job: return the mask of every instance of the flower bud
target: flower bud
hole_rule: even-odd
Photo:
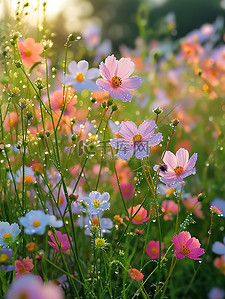
[[[198,196],[198,201],[201,202],[205,200],[206,199],[206,195],[203,191],[203,193],[199,193]]]

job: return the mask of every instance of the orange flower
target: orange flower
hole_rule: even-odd
[[[140,271],[134,268],[132,270],[131,268],[128,272],[129,277],[130,276],[132,280],[138,280],[136,281],[143,280],[144,276]]]
[[[19,42],[18,44],[18,48],[21,54],[21,58],[25,66],[31,67],[34,63],[41,61],[41,56],[38,54],[41,54],[43,51],[43,45],[40,43],[35,43],[35,40],[32,38],[28,38],[23,41],[25,42]]]

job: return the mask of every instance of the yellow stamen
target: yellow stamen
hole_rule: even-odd
[[[27,49],[25,53],[26,56],[28,57],[32,56],[32,51],[29,49]]]
[[[141,215],[137,215],[133,218],[138,222],[141,222],[143,220],[143,216]]]
[[[156,248],[152,248],[151,252],[153,253],[151,254],[157,254],[158,253],[158,249]]]
[[[6,239],[10,238],[11,236],[11,234],[9,233],[5,233],[4,235],[3,233],[3,238]]]
[[[94,201],[93,199],[93,203],[96,209],[97,208],[100,206],[100,200],[99,199],[95,199]]]
[[[33,177],[31,176],[26,176],[24,177],[25,183],[32,183],[33,181]],[[22,184],[23,180],[23,177],[21,177],[20,181]]]
[[[181,166],[177,166],[174,170],[174,172],[178,175],[180,175],[183,171],[183,167]]]
[[[184,255],[186,255],[190,253],[190,251],[184,244],[183,247],[181,249],[181,253]]]
[[[8,259],[9,261],[9,256],[8,255],[3,253],[2,255],[1,253],[0,259],[0,263],[3,263],[7,261]]]
[[[133,141],[136,142],[141,142],[143,138],[141,134],[137,134],[133,136]]]
[[[35,227],[39,227],[40,225],[40,221],[39,220],[35,220],[34,222],[33,220],[33,226]]]
[[[175,192],[175,188],[171,189],[169,189],[165,192],[168,194],[169,194],[169,195],[174,193]]]
[[[25,292],[21,292],[19,295],[18,299],[28,299],[28,294]]]
[[[112,83],[113,87],[117,87],[121,86],[122,82],[122,80],[119,76],[115,75],[116,76],[113,76],[111,80],[111,85]]]
[[[84,77],[85,78],[83,74],[84,73],[77,73],[77,76],[76,74],[75,79],[79,82],[80,82],[84,81]]]
[[[94,226],[100,227],[99,226],[99,219],[97,218],[93,218],[92,221]]]
[[[64,201],[64,198],[61,196],[59,196],[58,203],[58,205],[62,205]]]

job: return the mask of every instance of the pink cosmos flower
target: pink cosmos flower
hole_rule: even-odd
[[[27,257],[22,260],[22,258],[19,259],[21,260],[17,260],[15,261],[16,271],[16,277],[18,277],[24,274],[29,274],[30,272],[33,268],[33,260],[28,257]]]
[[[132,280],[138,280],[136,281],[143,280],[144,276],[140,271],[134,268],[132,270],[131,268],[128,272],[129,277],[130,276]]]
[[[4,128],[6,131],[10,131],[10,128],[13,128],[18,120],[18,117],[17,113],[13,111],[14,112],[11,112],[7,113],[6,118],[5,116],[5,120],[3,124]]]
[[[126,200],[132,197],[134,189],[133,185],[129,183],[127,184],[122,184],[120,185],[122,194],[124,199]]]
[[[120,99],[125,102],[132,100],[133,96],[129,91],[136,90],[142,83],[141,77],[133,77],[129,78],[132,73],[133,73],[135,68],[135,64],[131,60],[130,58],[122,58],[118,61],[113,55],[106,57],[105,63],[101,62],[100,67],[100,73],[103,79],[98,79],[96,82],[99,88],[109,92],[112,97]]]
[[[25,42],[19,42],[18,44],[18,48],[21,54],[21,58],[25,66],[31,67],[34,63],[41,61],[41,56],[39,55],[43,52],[44,48],[42,44],[40,43],[35,43],[35,40],[32,38],[28,38],[23,41]]]
[[[110,145],[115,148],[120,150],[115,155],[123,159],[126,159],[131,156],[135,153],[136,157],[139,159],[149,156],[150,151],[150,147],[154,146],[158,144],[162,141],[163,137],[161,133],[154,134],[155,129],[156,125],[155,121],[151,120],[145,120],[138,128],[134,122],[130,121],[122,122],[117,134],[118,138],[110,139]]]
[[[184,183],[183,179],[188,176],[196,173],[195,165],[197,160],[197,153],[193,154],[191,158],[189,160],[189,154],[187,150],[183,148],[180,148],[176,153],[176,155],[169,151],[166,151],[163,161],[166,165],[163,165],[163,170],[161,166],[155,165],[153,170],[157,171],[159,167],[160,167],[159,175],[161,176],[160,180],[168,186],[172,188],[175,188]]]
[[[63,234],[59,231],[56,230],[55,232],[58,240],[56,242],[56,240],[53,234],[50,235],[52,242],[48,241],[48,243],[51,247],[59,252],[59,245],[62,251],[64,251],[68,250],[70,247],[70,243],[67,234]],[[71,236],[70,239],[71,240],[72,240]]]
[[[148,217],[147,216],[147,210],[142,207],[141,207],[137,214],[135,216],[132,220],[133,223],[136,224],[141,224],[145,222],[150,218]],[[137,211],[139,209],[140,205],[138,205],[134,207],[130,207],[128,210],[128,214],[129,212],[130,217],[134,215]],[[129,219],[126,215],[126,219],[129,220]]]
[[[202,210],[201,211],[202,205],[198,200],[197,196],[191,197],[191,196],[183,200],[183,203],[187,210],[194,213],[198,218],[203,219],[204,219],[204,216]]]
[[[72,116],[75,114],[76,110],[77,109],[73,106],[77,103],[77,98],[78,97],[74,96],[75,90],[72,88],[68,88],[65,93],[65,99],[63,102],[63,92],[62,90],[58,90],[53,93],[51,97],[51,107],[53,111],[61,111],[65,103],[64,111],[64,115]]]
[[[201,248],[200,247],[201,244],[200,244],[199,240],[195,238],[191,238],[191,236],[189,232],[186,231],[180,232],[178,235],[173,237],[172,241],[174,245],[175,251],[174,257],[175,256],[180,259],[184,259],[186,256],[193,260],[202,260],[198,257],[201,256],[203,253],[204,255],[205,250]]]
[[[146,252],[151,259],[155,259],[159,258],[159,241],[153,241],[153,240],[149,242],[146,249]],[[164,245],[162,241],[161,244],[161,252],[164,248]],[[161,253],[162,256],[165,254]]]
[[[7,294],[7,299],[19,299],[23,298],[30,299],[64,299],[64,295],[61,287],[60,287],[56,285],[51,282],[46,283],[48,284],[43,284],[42,280],[39,276],[31,275],[33,274],[28,274],[15,278],[9,288],[9,290]]]
[[[173,219],[172,215],[176,215],[177,214],[178,206],[173,200],[164,200],[162,203],[162,204],[161,208],[163,213],[164,213],[164,217],[163,217],[165,221],[169,220],[173,220]]]

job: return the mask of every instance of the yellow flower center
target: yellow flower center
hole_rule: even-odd
[[[23,291],[19,294],[18,299],[28,299],[28,294],[24,291]]]
[[[25,53],[26,56],[28,57],[32,56],[32,51],[29,49],[27,49]]]
[[[61,196],[59,196],[58,203],[59,206],[63,204],[64,200],[65,199]]]
[[[100,200],[99,199],[95,199],[94,201],[93,199],[93,203],[96,209],[97,208],[100,206]]]
[[[183,167],[181,166],[177,166],[174,170],[174,172],[178,175],[180,175],[183,171]]]
[[[0,263],[2,263],[6,262],[9,258],[9,256],[8,255],[3,253],[2,255],[1,253],[0,259]]]
[[[181,249],[181,253],[184,255],[186,255],[190,253],[190,251],[184,244],[183,247]]]
[[[4,235],[3,233],[3,238],[6,239],[10,238],[11,236],[11,234],[9,233],[5,233]]]
[[[33,177],[31,176],[26,176],[24,177],[25,183],[32,183],[33,181]],[[21,177],[20,181],[22,184],[23,180],[23,177]]]
[[[141,215],[137,215],[133,218],[138,222],[141,222],[143,220],[143,216]]]
[[[40,221],[39,220],[35,220],[34,222],[33,220],[33,226],[35,227],[39,227],[40,225]]]
[[[80,82],[84,81],[84,77],[85,78],[83,74],[84,73],[77,73],[77,76],[76,74],[75,79],[79,82]]]
[[[97,238],[95,241],[95,245],[100,248],[103,248],[106,244],[106,243],[105,239],[101,238]]]
[[[157,254],[158,253],[158,249],[156,248],[152,248],[151,252],[153,253],[151,254]]]
[[[99,226],[99,219],[97,218],[93,218],[92,221],[94,226],[100,227]]]
[[[136,142],[141,142],[143,138],[141,134],[137,134],[133,136],[133,141]]]
[[[119,76],[115,75],[116,76],[113,76],[111,80],[111,85],[112,83],[113,87],[117,87],[121,86],[122,82],[122,80]]]
[[[169,194],[169,195],[174,193],[175,192],[175,188],[171,189],[169,189],[165,192],[168,194]]]

